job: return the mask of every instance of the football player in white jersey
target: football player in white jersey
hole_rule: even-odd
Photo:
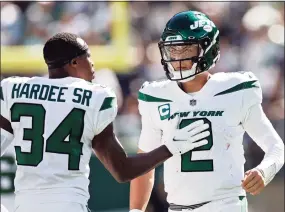
[[[139,110],[142,117],[142,129],[139,144],[139,152],[148,152],[164,144],[164,137],[172,130],[171,120],[177,117],[181,117],[180,128],[184,128],[194,121],[201,120],[210,125],[210,134],[207,138],[208,144],[192,150],[184,154],[175,156],[164,163],[164,181],[169,205],[169,211],[222,212],[234,212],[247,211],[246,191],[254,195],[261,192],[283,165],[284,161],[284,146],[283,142],[264,113],[261,106],[262,100],[261,87],[258,80],[251,72],[239,73],[218,73],[213,75],[208,72],[220,58],[219,41],[219,32],[217,28],[207,15],[196,11],[185,11],[174,15],[167,23],[160,40],[159,47],[162,57],[161,61],[167,76],[168,80],[158,82],[144,83],[138,94],[139,104]],[[154,169],[148,173],[132,181],[130,191],[130,208],[132,212],[138,212],[145,211],[150,197],[154,181]],[[257,167],[244,173],[244,152],[242,143],[245,130],[265,153],[264,159]]]
[[[149,153],[128,157],[114,134],[112,123],[117,113],[117,100],[113,92],[108,88],[91,82],[94,75],[93,64],[91,60],[88,46],[80,37],[69,33],[60,33],[47,40],[43,50],[44,58],[49,70],[49,78],[39,77],[10,77],[1,81],[1,114],[0,118],[1,136],[1,156],[12,141],[16,154],[17,168],[15,180],[15,212],[84,212],[88,211],[87,204],[89,197],[88,187],[89,183],[89,161],[93,149],[99,159],[115,178],[118,182],[125,182],[146,173],[172,156],[182,154],[196,147],[204,145],[207,141],[202,139],[209,135],[209,125],[200,120],[185,129],[175,129],[165,141],[165,145],[160,147]],[[178,119],[172,122],[178,126]]]

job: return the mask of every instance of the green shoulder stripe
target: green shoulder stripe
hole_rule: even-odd
[[[138,95],[138,99],[143,101],[150,102],[172,102],[171,100],[159,98],[149,95],[143,93],[139,91]]]
[[[258,80],[252,80],[254,81],[249,81],[241,83],[233,87],[221,92],[214,95],[215,96],[222,95],[234,92],[245,89],[254,88],[254,87],[258,88],[258,86],[253,84]]]
[[[113,103],[115,98],[113,97],[106,97],[103,102],[99,111],[102,111],[113,107]]]
[[[2,87],[0,87],[0,99],[3,100],[4,100],[3,91],[2,92]]]

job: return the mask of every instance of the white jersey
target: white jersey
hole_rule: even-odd
[[[210,134],[207,138],[208,144],[186,153],[181,156],[173,156],[164,163],[164,176],[165,190],[168,194],[167,199],[169,203],[180,205],[191,205],[222,198],[241,195],[245,196],[245,192],[241,186],[241,181],[244,176],[244,166],[245,160],[242,142],[245,129],[247,114],[251,107],[262,102],[262,94],[259,82],[251,72],[243,73],[217,73],[212,76],[201,90],[193,95],[188,94],[182,91],[174,81],[165,81],[149,83],[145,83],[139,91],[139,109],[142,116],[142,130],[139,145],[140,149],[147,152],[152,150],[163,144],[167,137],[174,127],[170,120],[180,118],[178,127],[182,128],[197,120],[202,120],[210,125]]]
[[[11,122],[14,133],[14,137],[13,144],[15,148],[17,164],[15,183],[16,202],[26,202],[37,201],[38,203],[43,202],[65,201],[76,202],[86,205],[89,198],[88,185],[89,187],[89,162],[92,151],[92,139],[98,134],[110,123],[114,120],[117,113],[117,107],[116,98],[113,92],[109,89],[98,84],[91,83],[81,79],[69,77],[61,79],[50,79],[39,77],[12,77],[2,80],[1,85],[1,115]]]

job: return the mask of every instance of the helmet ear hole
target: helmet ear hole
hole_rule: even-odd
[[[203,50],[207,49],[207,47],[209,47],[211,43],[211,42],[210,38],[207,37],[205,38],[200,41],[200,45],[202,46]]]
[[[207,67],[208,63],[204,60],[206,59],[201,59],[198,64],[198,66],[201,71],[205,71]]]

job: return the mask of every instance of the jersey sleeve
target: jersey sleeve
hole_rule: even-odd
[[[264,157],[261,163],[256,167],[262,172],[265,179],[265,185],[267,185],[273,178],[277,172],[281,169],[284,164],[284,144],[282,140],[266,116],[262,109],[261,104],[254,104],[249,110],[245,120],[243,124],[245,130],[254,141],[265,153]]]
[[[246,119],[250,109],[252,106],[261,104],[262,102],[262,91],[261,86],[258,79],[256,77],[252,72],[245,72],[243,75],[243,79],[245,88],[243,92],[242,101],[242,110],[241,108],[242,116],[242,122]]]
[[[8,106],[8,102],[9,100],[7,95],[8,91],[7,93],[9,81],[9,79],[7,78],[2,80],[1,81],[0,93],[1,103],[1,115],[5,118],[10,121],[10,115]]]
[[[117,103],[117,99],[115,94],[112,90],[108,88],[104,88],[101,92],[100,97],[98,100],[99,104],[97,105],[99,106],[96,110],[98,111],[96,117],[97,117],[94,121],[94,125],[95,135],[97,135],[101,133],[109,124],[113,122],[117,114],[118,107]]]
[[[145,152],[148,152],[153,150],[161,146],[162,142],[161,143],[162,135],[162,131],[156,125],[153,119],[151,112],[150,104],[142,100],[139,100],[139,111],[141,116],[142,128],[139,140],[138,147],[140,149]]]
[[[262,102],[262,93],[261,89],[260,84],[256,78],[251,72],[249,74],[254,82],[255,80],[255,86],[245,90],[243,98],[243,112],[244,118],[242,124],[245,130],[248,134],[253,140],[265,153],[265,155],[260,167],[267,171],[267,179],[269,182],[276,173],[276,172],[280,170],[284,163],[284,144],[282,140],[263,111],[261,104]]]
[[[282,144],[283,142],[279,135],[278,134],[265,114],[260,104],[255,104],[257,105],[254,105],[249,109],[245,119],[243,123],[243,126],[245,130],[254,141],[265,153],[268,152],[275,143]]]

